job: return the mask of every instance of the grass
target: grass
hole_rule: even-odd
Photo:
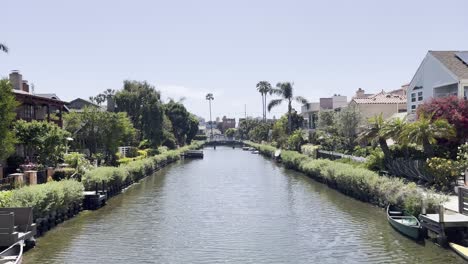
[[[402,207],[409,213],[417,216],[420,212],[423,198],[425,197],[429,211],[436,210],[437,206],[445,200],[445,196],[436,195],[436,193],[431,192],[425,195],[420,191],[415,183],[408,183],[401,179],[381,176],[376,173],[365,168],[361,168],[351,164],[323,159],[315,159],[311,158],[306,155],[293,151],[282,151],[281,157],[284,165],[288,168],[300,171],[313,178],[330,186],[351,197],[383,207],[392,204]],[[263,154],[271,157],[274,153],[276,149],[271,146],[247,142],[247,144],[258,149]]]

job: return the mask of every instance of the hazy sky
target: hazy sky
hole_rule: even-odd
[[[208,117],[208,105],[204,95],[209,92],[214,93],[213,116],[244,116],[244,104],[247,104],[247,115],[261,116],[261,97],[254,87],[258,81],[265,80],[275,84],[279,81],[291,81],[295,83],[295,92],[313,101],[338,93],[351,97],[359,86],[369,92],[395,89],[410,81],[427,50],[468,50],[468,0],[423,1],[395,0],[390,1],[362,0],[295,1],[251,0],[144,1],[92,0],[69,1],[49,0],[2,0],[1,9],[0,41],[10,48],[9,54],[0,53],[0,76],[6,77],[11,70],[20,70],[26,80],[34,84],[38,93],[53,92],[66,101],[78,97],[87,98],[108,88],[119,89],[124,79],[146,80],[155,85],[164,97],[187,98],[185,103],[189,110],[201,116]],[[286,110],[284,106],[269,114],[278,116]]]

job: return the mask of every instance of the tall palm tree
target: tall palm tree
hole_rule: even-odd
[[[212,93],[208,93],[206,96],[206,100],[210,101],[209,102],[210,119],[211,136],[212,139],[213,136],[213,125],[212,120],[211,105],[211,101],[214,100],[214,97]]]
[[[437,143],[437,139],[443,139],[441,138],[449,139],[454,137],[456,133],[454,126],[450,124],[444,119],[440,119],[432,120],[432,116],[427,116],[423,114],[419,116],[417,121],[407,125],[401,134],[400,140],[406,143],[415,143],[423,146],[423,150],[426,156],[429,158],[434,156],[433,144]]]
[[[272,87],[270,83],[266,81],[261,81],[256,85],[258,92],[260,92],[262,96],[262,108],[263,120],[266,121],[266,97],[268,93],[271,93]]]
[[[403,145],[405,143],[400,140],[401,139],[401,135],[405,128],[407,124],[405,118],[394,118],[389,121],[383,126],[381,131],[381,135],[386,138],[391,139],[396,142]]]
[[[384,158],[387,160],[391,159],[392,155],[390,150],[386,141],[389,138],[382,132],[387,124],[384,120],[382,114],[372,117],[368,119],[369,127],[361,133],[358,138],[359,141],[370,141],[373,143],[378,143],[380,146],[384,154]]]
[[[272,111],[270,110],[275,107],[280,105],[285,100],[288,104],[288,133],[291,133],[292,127],[291,119],[292,107],[292,102],[294,101],[298,102],[302,104],[306,104],[308,103],[306,99],[304,97],[300,96],[294,96],[293,90],[293,86],[294,85],[289,82],[285,82],[281,83],[277,83],[276,88],[271,88],[271,93],[281,97],[280,99],[275,99],[270,101],[268,105],[268,111]]]
[[[2,51],[6,53],[8,53],[8,47],[5,45],[1,43],[0,44],[0,51]]]

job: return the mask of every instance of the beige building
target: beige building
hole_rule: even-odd
[[[349,105],[358,107],[364,120],[366,120],[371,117],[382,114],[384,119],[387,119],[397,113],[402,113],[407,111],[407,106],[406,91],[407,85],[401,87],[402,88],[389,92],[382,91],[376,94],[365,94],[365,91],[363,89],[359,88],[355,95],[352,99]]]

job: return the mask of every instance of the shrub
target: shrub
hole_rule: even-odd
[[[8,206],[11,202],[12,191],[0,191],[0,208],[4,208]]]
[[[179,159],[181,154],[187,150],[200,148],[203,144],[203,142],[196,141],[189,145],[185,146],[176,150],[165,150],[160,154],[152,157],[144,158],[141,156],[134,158],[124,158],[119,160],[120,166],[118,167],[99,167],[85,173],[82,179],[86,190],[93,190],[96,184],[100,185],[103,183],[107,185],[120,187],[120,185],[128,181],[136,181],[153,172],[160,163],[169,162]]]
[[[314,159],[302,154],[292,151],[284,151],[282,154],[283,163],[289,168],[298,170],[314,178],[331,186],[348,195],[363,201],[369,202],[383,207],[389,204],[393,204],[403,208],[413,215],[418,215],[420,212],[420,207],[422,203],[422,198],[426,199],[429,209],[433,209],[446,199],[444,196],[436,195],[432,192],[422,193],[414,183],[405,183],[402,179],[380,176],[374,172],[364,168],[355,167],[351,165],[329,160],[319,159]],[[258,149],[263,153],[271,154],[272,146],[255,144],[249,142],[248,144]]]
[[[84,189],[82,183],[74,180],[64,180],[59,182],[50,182],[46,184],[32,185],[11,191],[11,198],[6,205],[8,207],[33,207],[34,218],[42,218],[57,210],[65,211],[74,203],[81,203],[83,198],[83,191]]]
[[[76,170],[73,168],[62,168],[60,169],[56,169],[54,172],[53,177],[52,175],[53,180],[58,181],[60,181],[64,179],[70,179],[70,178],[74,173],[75,175]]]
[[[317,157],[317,152],[320,148],[320,146],[318,145],[307,144],[302,146],[301,147],[301,153],[302,153],[310,157],[311,158],[316,159]]]
[[[88,170],[89,170],[93,167],[88,159],[86,159],[85,155],[80,153],[74,152],[67,154],[64,156],[64,160],[70,167],[75,169],[77,173],[83,174],[84,173]]]
[[[427,160],[427,165],[429,173],[434,177],[434,183],[436,187],[446,191],[450,190],[450,188],[456,181],[458,177],[462,175],[461,167],[459,162],[437,157],[434,157]]]
[[[380,148],[376,148],[375,150],[371,151],[371,153],[367,158],[365,164],[366,168],[372,170],[376,171],[380,171],[385,169],[384,157],[384,153],[383,152]]]
[[[126,157],[130,158],[139,156],[138,149],[139,148],[133,147],[129,147],[126,154]]]

